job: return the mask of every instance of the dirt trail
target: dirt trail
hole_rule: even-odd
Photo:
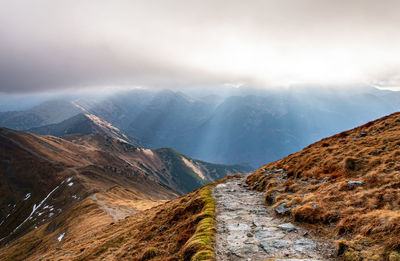
[[[263,203],[263,193],[246,189],[245,184],[245,179],[236,178],[229,180],[225,183],[217,185],[213,190],[213,196],[216,200],[216,223],[217,228],[216,241],[216,261],[257,260],[329,260],[336,260],[333,258],[335,251],[334,246],[330,243],[320,241],[312,238],[307,231],[275,216],[270,208],[266,207]]]
[[[98,199],[96,194],[93,194],[91,197],[95,202],[99,204],[106,213],[113,218],[114,222],[119,220],[120,219],[124,218],[133,214],[138,213],[138,211],[133,209],[129,209],[127,208],[124,210],[122,210],[120,206],[110,206],[107,204],[102,200]]]

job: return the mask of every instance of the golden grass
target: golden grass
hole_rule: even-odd
[[[319,235],[338,239],[339,253],[344,260],[395,260],[399,257],[400,243],[400,113],[396,113],[359,127],[322,140],[311,145],[299,152],[277,161],[264,166],[248,177],[247,182],[260,191],[265,191],[265,202],[276,207],[283,203],[292,208],[286,214],[293,219],[318,232]],[[362,186],[348,185],[349,181],[362,181]],[[263,169],[271,170],[284,169],[287,175],[278,172],[272,173]],[[362,132],[368,133],[366,137],[359,137]]]
[[[212,187],[236,175],[228,177],[217,182],[210,184],[191,193],[113,223],[91,200],[86,200],[69,212],[64,214],[68,217],[60,217],[60,221],[66,219],[56,232],[57,236],[64,231],[68,231],[62,243],[58,243],[54,234],[45,232],[47,224],[42,226],[24,236],[21,240],[17,240],[0,255],[0,259],[13,260],[28,259],[35,260],[39,258],[46,260],[151,260],[191,260],[195,261],[206,260],[214,260],[214,252],[213,247],[215,240],[215,202],[211,194]],[[30,252],[24,250],[35,244],[39,245]]]

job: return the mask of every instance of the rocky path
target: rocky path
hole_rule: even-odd
[[[112,217],[115,222],[128,216],[130,216],[133,214],[138,213],[138,211],[137,210],[125,208],[126,209],[121,209],[121,207],[117,206],[110,206],[104,202],[104,201],[97,198],[96,194],[94,194],[90,197],[98,204],[99,204],[104,211],[105,212],[111,217]]]
[[[246,189],[244,179],[235,179],[229,180],[225,183],[217,185],[213,190],[213,196],[216,200],[216,220],[217,224],[216,247],[216,261],[257,260],[293,260],[335,260],[328,256],[333,256],[334,250],[331,244],[320,242],[312,239],[308,232],[305,230],[274,216],[271,210],[263,204],[263,193]]]

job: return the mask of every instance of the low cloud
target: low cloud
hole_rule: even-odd
[[[7,1],[0,0],[0,92],[11,93],[113,85],[129,86],[140,85],[152,87],[177,87],[232,83],[262,86],[277,86],[310,83],[349,84],[363,82],[391,82],[384,77],[390,72],[396,74],[400,64],[400,17],[397,12],[400,7],[400,1],[343,1],[314,1],[308,0],[256,1],[246,2],[233,0],[209,1],[130,1],[126,0],[108,1],[104,0],[60,1],[41,0]]]

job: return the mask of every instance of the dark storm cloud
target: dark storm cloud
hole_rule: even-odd
[[[317,83],[321,82],[338,83],[385,81],[382,77],[390,73],[396,75],[400,64],[400,17],[397,12],[400,7],[400,1],[341,0],[335,1],[314,0],[248,1],[223,0],[215,1],[121,1],[90,0],[78,1],[56,1],[44,0],[0,1],[0,92],[19,92],[114,85],[177,86],[222,83],[238,84],[243,82],[265,85],[278,85],[296,83]]]

